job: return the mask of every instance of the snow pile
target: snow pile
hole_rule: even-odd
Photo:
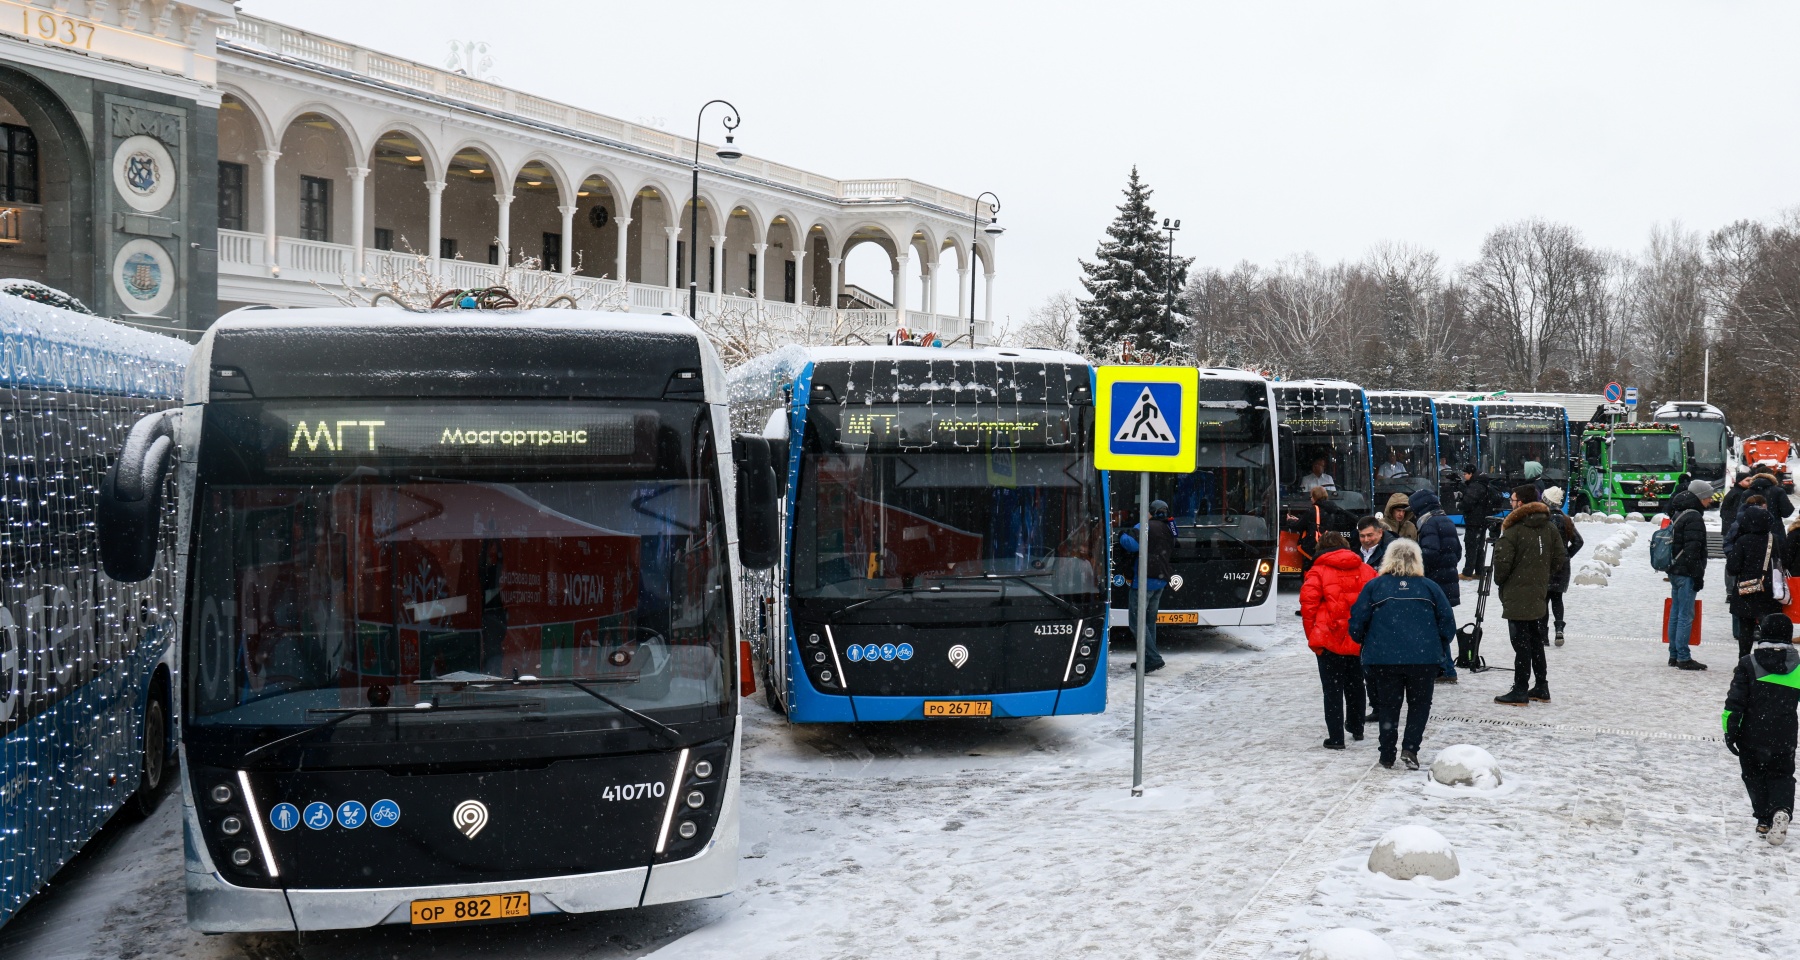
[[[1408,880],[1422,876],[1440,880],[1451,880],[1460,874],[1460,866],[1453,849],[1443,836],[1429,827],[1414,825],[1396,827],[1383,835],[1372,850],[1367,865],[1369,870],[1398,880]]]
[[[1621,551],[1617,543],[1611,539],[1600,544],[1595,550],[1593,555],[1595,560],[1610,566],[1616,566],[1621,562],[1622,556]]]
[[[1578,571],[1572,579],[1573,584],[1581,586],[1608,586],[1610,583],[1608,566],[1602,563],[1592,562],[1587,562],[1582,564]]]
[[[1464,787],[1475,790],[1490,791],[1498,788],[1503,782],[1501,772],[1493,756],[1481,747],[1465,744],[1459,744],[1442,749],[1429,767],[1431,776],[1436,783],[1451,787]]]
[[[1592,514],[1588,512],[1584,511],[1573,514],[1572,519],[1578,522],[1586,522],[1592,520]]]
[[[1645,515],[1639,511],[1631,511],[1626,516],[1626,520],[1637,522],[1644,522],[1646,519]]]
[[[1301,955],[1301,960],[1395,960],[1395,953],[1382,939],[1370,932],[1355,928],[1340,928],[1321,932],[1311,937],[1305,950]]]

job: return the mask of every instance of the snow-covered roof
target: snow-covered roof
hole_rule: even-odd
[[[174,398],[179,395],[182,376],[193,348],[188,343],[105,319],[10,295],[0,295],[0,377],[7,385]]]
[[[873,345],[869,346],[830,346],[786,348],[802,350],[812,361],[951,360],[985,360],[999,362],[1026,360],[1038,362],[1090,365],[1087,359],[1071,352],[1033,348],[991,347],[977,348],[937,348],[910,346]]]
[[[1302,388],[1363,390],[1358,384],[1342,380],[1332,379],[1304,379],[1298,380],[1277,381],[1274,385],[1278,388]]]

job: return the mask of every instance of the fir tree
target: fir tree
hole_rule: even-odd
[[[1185,353],[1189,319],[1180,300],[1192,258],[1169,258],[1167,240],[1148,201],[1152,191],[1142,184],[1134,165],[1124,192],[1126,198],[1097,251],[1095,262],[1082,261],[1083,284],[1090,297],[1080,302],[1079,333],[1091,356],[1105,356],[1114,352],[1120,341],[1130,338],[1135,354],[1147,353],[1161,359]]]

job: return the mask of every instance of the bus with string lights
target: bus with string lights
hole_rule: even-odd
[[[769,555],[776,506],[768,464],[744,461],[729,435],[722,366],[692,321],[562,309],[485,309],[471,296],[472,309],[328,309],[229,314],[204,333],[188,366],[184,405],[140,419],[125,438],[102,495],[98,538],[109,577],[143,581],[164,526],[148,493],[175,476],[177,571],[187,589],[179,613],[182,818],[189,925],[205,933],[450,925],[630,908],[725,894],[736,884],[742,673],[733,594],[740,563]]]
[[[0,743],[0,925],[7,923],[112,817],[148,817],[166,795],[173,749],[173,606],[177,586],[171,564],[174,542],[167,536],[146,543],[147,575],[128,585],[100,577],[96,521],[103,479],[118,444],[139,418],[177,405],[189,344],[94,316],[60,292],[25,281],[6,281],[0,312],[0,456],[4,456],[4,523],[0,530]]]
[[[781,489],[783,546],[774,568],[747,576],[743,604],[769,708],[798,723],[1063,715],[1104,711],[1110,540],[1104,475],[1093,466],[1093,369],[1084,358],[1064,352],[1022,349],[951,349],[900,345],[857,347],[791,347],[750,360],[732,372],[732,407],[737,429],[763,437]]]

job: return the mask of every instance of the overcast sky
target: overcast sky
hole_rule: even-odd
[[[908,177],[971,195],[993,189],[1004,201],[995,318],[1022,315],[1056,290],[1079,290],[1077,258],[1092,256],[1133,163],[1154,189],[1157,213],[1184,220],[1176,251],[1215,266],[1311,251],[1327,261],[1360,257],[1376,242],[1398,240],[1433,248],[1452,263],[1469,260],[1493,225],[1534,215],[1569,222],[1598,245],[1635,252],[1661,220],[1707,230],[1734,219],[1771,216],[1799,201],[1800,3],[1779,3],[1073,2],[658,2],[411,0],[242,0],[245,12],[440,66],[451,38],[487,40],[503,84],[629,120],[660,118],[670,132],[691,134],[695,108],[711,97],[728,97],[744,112],[739,142],[752,154],[838,178]],[[851,278],[886,294],[886,270],[870,255]]]

